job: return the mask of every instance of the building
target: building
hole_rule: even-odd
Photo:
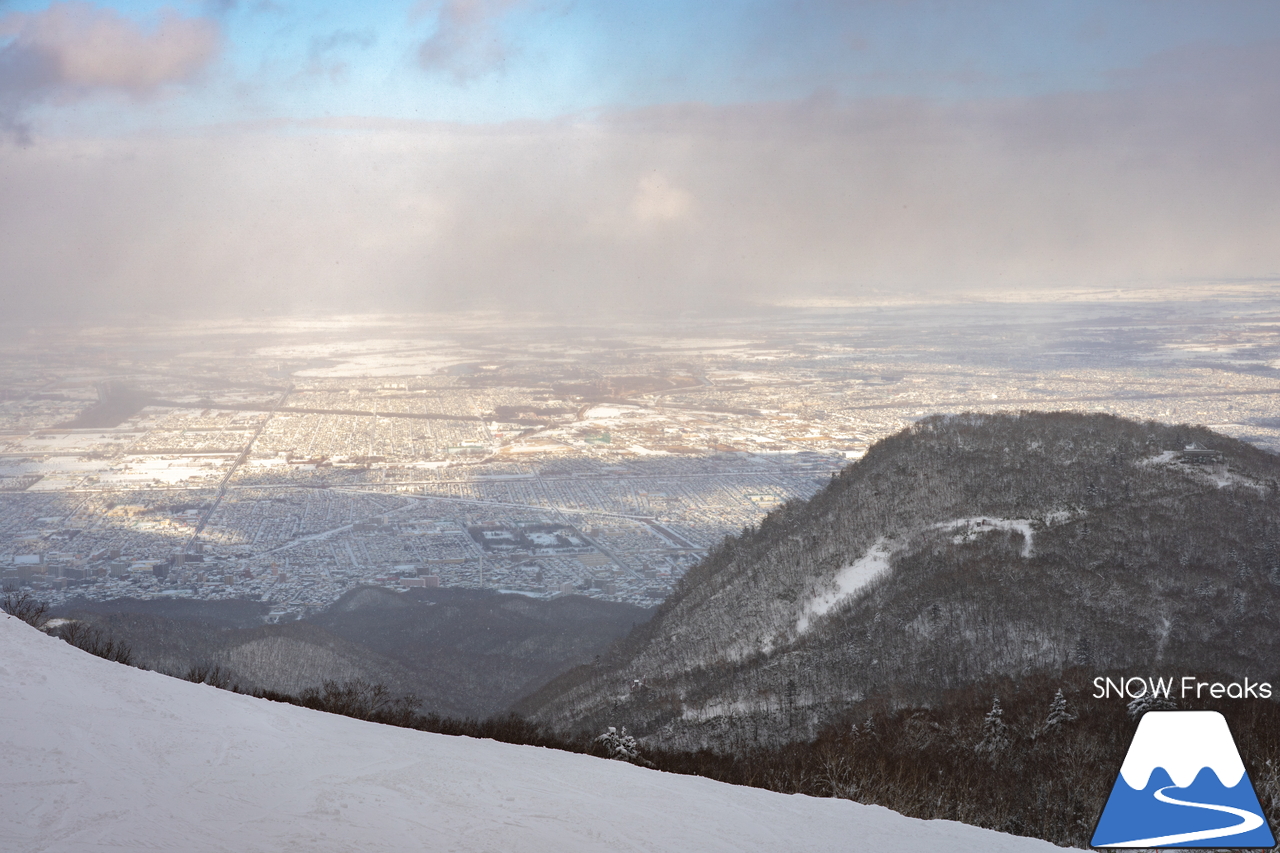
[[[1222,454],[1218,451],[1209,449],[1197,442],[1193,442],[1185,447],[1179,454],[1180,459],[1184,461],[1199,463],[1216,462],[1221,460]]]

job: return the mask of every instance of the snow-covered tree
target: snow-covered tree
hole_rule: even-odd
[[[1132,719],[1138,719],[1148,711],[1157,711],[1176,710],[1176,704],[1169,699],[1157,696],[1150,692],[1146,692],[1142,695],[1131,700],[1127,706],[1127,714]]]
[[[983,719],[982,737],[975,750],[981,753],[995,754],[1001,752],[1009,746],[1010,741],[1008,727],[1003,718],[1003,711],[998,697],[995,697],[992,708]]]
[[[874,740],[877,736],[877,732],[872,718],[868,718],[864,723],[861,728],[855,723],[851,729],[851,735],[855,738],[866,740]]]
[[[624,726],[620,731],[611,725],[607,730],[596,738],[595,742],[603,747],[608,758],[640,764],[650,764],[640,755],[640,747],[634,736],[628,734]]]
[[[1077,715],[1070,711],[1063,693],[1059,687],[1051,703],[1049,713],[1044,726],[1045,731],[1052,731],[1065,724],[1072,722],[1077,719]]]

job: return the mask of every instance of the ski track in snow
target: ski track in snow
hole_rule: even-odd
[[[802,613],[797,624],[797,634],[803,634],[816,620],[830,612],[889,569],[892,549],[886,538],[881,537],[862,557],[837,572],[833,579],[834,588],[813,598]]]
[[[832,586],[828,591],[818,594],[806,604],[797,622],[796,635],[805,633],[819,618],[834,610],[889,569],[893,548],[887,537],[880,537],[863,556],[838,571],[832,579]],[[931,525],[928,529],[939,530],[964,528],[952,540],[958,543],[968,537],[998,530],[1010,530],[1020,532],[1024,539],[1021,556],[1027,559],[1034,554],[1032,521],[1025,519],[1010,519],[981,516],[977,517],[955,519]],[[1066,513],[1057,513],[1049,518],[1050,523],[1065,519]],[[763,650],[768,652],[771,647],[767,645]]]
[[[844,800],[790,796],[546,749],[397,729],[247,697],[100,660],[0,613],[0,849],[14,853],[88,853],[139,849],[201,853],[472,851],[603,851],[706,853],[796,853],[854,849],[891,853],[1051,853],[1056,845],[946,821],[924,821]]]

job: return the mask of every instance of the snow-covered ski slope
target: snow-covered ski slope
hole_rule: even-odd
[[[1051,844],[944,821],[920,821],[877,807],[742,788],[563,752],[397,729],[250,698],[100,660],[0,613],[0,849],[7,853],[125,851],[226,851],[230,853],[327,853],[331,851],[501,851],[643,851],[792,853],[843,850],[895,853],[1015,853],[1058,850]]]

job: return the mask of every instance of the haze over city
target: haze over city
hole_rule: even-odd
[[[9,322],[136,317],[487,309],[596,314],[736,311],[794,302],[858,303],[1163,288],[1198,291],[1225,282],[1271,282],[1280,274],[1277,197],[1280,10],[1270,3],[826,3],[614,3],[493,0],[351,4],[247,2],[9,2],[0,5],[0,286]]]

